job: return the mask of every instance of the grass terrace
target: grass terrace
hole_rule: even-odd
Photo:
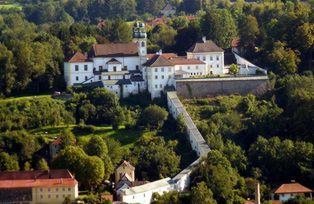
[[[53,140],[60,135],[63,130],[67,128],[70,128],[77,138],[79,144],[82,145],[86,144],[91,137],[96,136],[100,136],[104,138],[108,137],[113,138],[120,142],[123,147],[127,150],[128,150],[133,147],[133,146],[137,139],[141,136],[142,132],[137,130],[131,130],[127,129],[126,130],[124,126],[122,126],[117,130],[113,130],[111,126],[94,126],[94,131],[90,132],[84,131],[80,131],[76,130],[77,125],[61,125],[63,126],[51,127],[45,127],[32,130],[29,132],[37,136],[44,136],[44,137],[47,141],[51,141]]]

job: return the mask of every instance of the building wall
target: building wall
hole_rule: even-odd
[[[115,172],[115,182],[118,183],[118,182],[121,178],[123,174],[127,173],[132,179],[131,182],[135,181],[135,176],[134,171],[130,168],[121,166],[117,168]]]
[[[193,77],[197,76],[206,75],[207,71],[206,73],[206,65],[204,64],[192,64],[190,65],[175,65],[175,70],[178,71],[176,70],[181,70],[189,73],[189,77]]]
[[[113,58],[117,60],[122,63],[121,64],[121,65],[123,69],[126,65],[127,66],[127,70],[136,70],[136,66],[138,66],[140,68],[142,63],[139,56],[132,56],[128,57],[97,57],[93,58],[93,65],[96,71],[99,71],[101,65],[104,68],[102,69],[107,69],[107,65],[106,63]]]
[[[89,79],[93,77],[94,76],[93,71],[93,64],[92,62],[88,62],[70,63],[66,63],[68,62],[64,63],[64,75],[67,86],[71,86],[76,83],[81,83],[85,81],[86,77]],[[91,83],[93,81],[95,81],[95,79],[91,79]],[[78,66],[78,70],[76,70],[76,66]],[[85,66],[87,66],[87,70],[85,70]]]
[[[174,74],[175,70],[174,67],[147,67],[147,76],[148,90],[151,94],[152,99],[153,98],[160,97],[160,94],[164,89],[167,85],[170,86],[175,85]]]
[[[177,94],[185,98],[194,98],[211,97],[219,95],[241,94],[246,95],[244,94],[252,93],[257,95],[261,95],[270,89],[269,80],[267,76],[259,76],[257,77],[241,77],[219,78],[195,79],[181,79],[176,81],[176,86]]]
[[[188,59],[195,58],[193,59],[198,59],[206,63],[206,74],[209,74],[220,75],[225,73],[224,68],[224,52],[213,52],[195,53],[187,52],[187,57]]]
[[[135,203],[146,204],[150,204],[151,202],[153,193],[157,193],[161,195],[165,192],[168,192],[174,189],[172,187],[169,182],[169,184],[168,185],[157,187],[153,189],[147,189],[146,191],[139,193],[135,193],[131,195],[122,195],[122,202],[125,202],[130,204]],[[171,179],[169,178],[168,178],[169,180]]]

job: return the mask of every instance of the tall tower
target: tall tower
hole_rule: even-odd
[[[146,25],[142,22],[136,21],[133,28],[133,42],[137,43],[138,47],[139,55],[141,57],[145,57],[146,59],[147,51],[147,36],[145,26]]]

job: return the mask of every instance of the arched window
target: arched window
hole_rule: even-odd
[[[144,40],[141,44],[142,47],[145,47],[145,43]]]

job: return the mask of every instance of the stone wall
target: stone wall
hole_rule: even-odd
[[[176,80],[176,90],[178,95],[184,98],[194,98],[213,97],[219,95],[225,95],[238,94],[245,95],[251,93],[256,95],[260,95],[264,93],[270,89],[269,80],[267,76],[247,76],[243,77],[239,77],[219,78],[195,79],[182,79]]]

